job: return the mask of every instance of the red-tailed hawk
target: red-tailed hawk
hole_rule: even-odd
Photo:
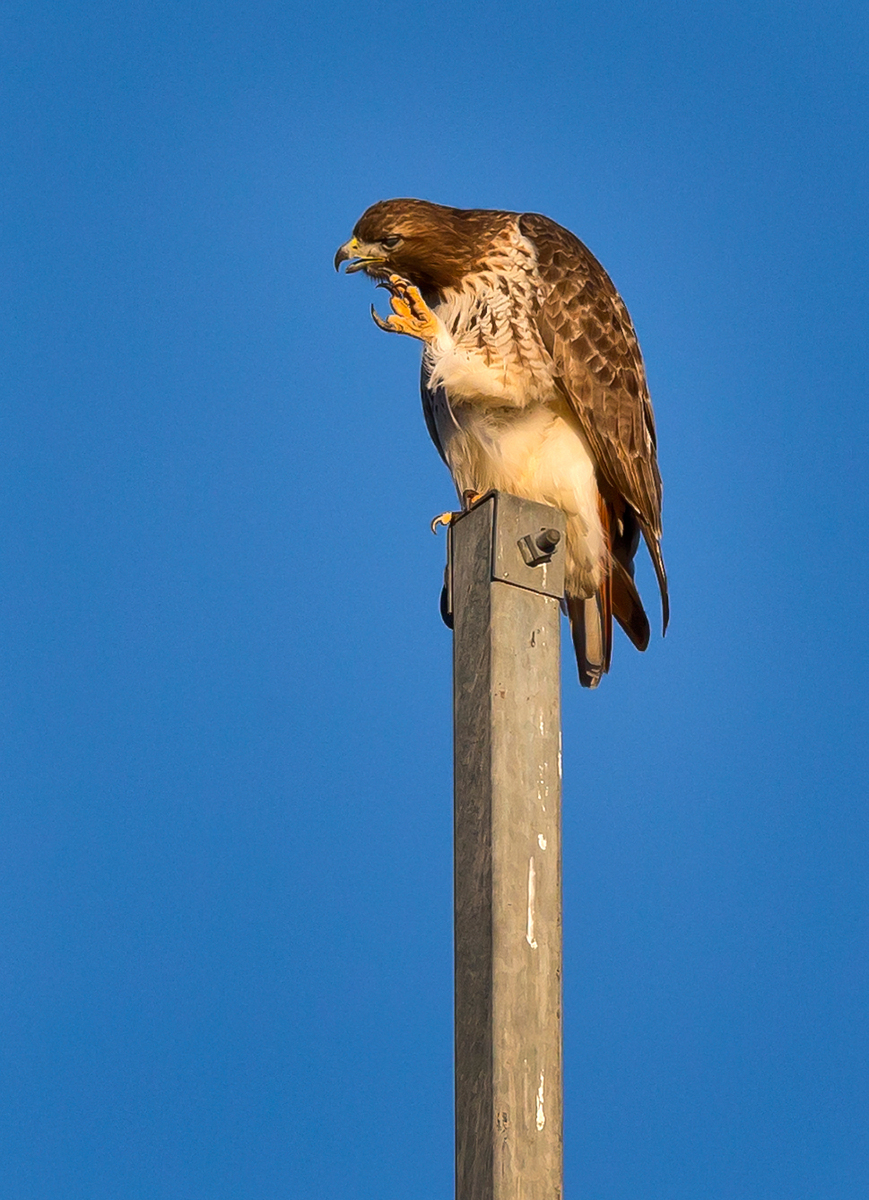
[[[649,645],[649,624],[634,582],[633,562],[642,532],[658,577],[666,631],[669,609],[666,573],[660,547],[662,487],[657,463],[655,425],[640,349],[628,311],[603,267],[573,234],[540,214],[449,208],[412,198],[377,202],[358,220],[350,240],[336,252],[335,267],[346,261],[348,273],[362,270],[390,290],[392,314],[384,321],[371,311],[379,326],[423,341],[422,396],[427,427],[464,501],[494,488],[560,508],[567,517],[565,598],[582,685],[595,688],[610,665],[613,615],[640,651]]]

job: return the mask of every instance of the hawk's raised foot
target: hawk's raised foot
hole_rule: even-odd
[[[485,493],[481,493],[471,489],[467,489],[463,492],[462,499],[462,503],[463,507],[461,512],[444,512],[435,516],[431,522],[431,532],[436,535],[439,525],[447,527],[452,524],[454,520],[468,510],[482,498]]]
[[[378,327],[386,331],[401,333],[429,343],[440,332],[437,320],[423,299],[418,289],[398,275],[394,274],[384,281],[377,285],[391,292],[390,302],[393,312],[387,319],[381,318],[372,304],[371,315]]]

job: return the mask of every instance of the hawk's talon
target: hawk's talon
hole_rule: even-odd
[[[443,525],[448,528],[457,518],[461,516],[483,498],[484,494],[473,489],[466,489],[462,495],[462,512],[444,512],[433,518],[430,525],[433,534],[437,533],[438,526]]]
[[[388,323],[392,320],[392,316],[384,321],[377,312],[373,303],[371,306],[371,316],[375,323],[380,328],[388,332],[398,332]]]
[[[419,290],[400,276],[394,274],[377,284],[391,293],[390,302],[393,312],[386,320],[378,316],[372,304],[372,316],[378,327],[388,332],[402,333],[426,342],[433,340],[439,332],[439,323],[423,299]]]
[[[443,512],[432,519],[430,526],[432,534],[436,535],[438,531],[438,526],[442,525],[448,528],[459,514],[451,512]]]

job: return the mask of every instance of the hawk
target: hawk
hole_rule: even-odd
[[[423,343],[421,391],[427,428],[466,506],[487,490],[498,489],[561,509],[566,517],[565,608],[569,618],[581,685],[594,689],[610,667],[613,616],[639,651],[647,649],[650,626],[634,581],[634,559],[642,533],[654,566],[661,594],[664,633],[669,615],[667,579],[661,549],[662,484],[657,462],[655,424],[641,352],[629,313],[605,270],[579,239],[549,218],[536,214],[446,207],[418,199],[392,199],[368,207],[334,260],[350,273],[362,270],[390,292],[391,314],[384,320],[371,308],[379,328],[415,337]]]

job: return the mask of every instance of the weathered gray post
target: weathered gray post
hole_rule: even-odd
[[[455,915],[456,1200],[560,1200],[562,1189],[561,882],[560,841],[561,747],[560,710],[560,597],[563,591],[564,517],[556,509],[493,492],[451,524],[448,588],[454,627]]]

